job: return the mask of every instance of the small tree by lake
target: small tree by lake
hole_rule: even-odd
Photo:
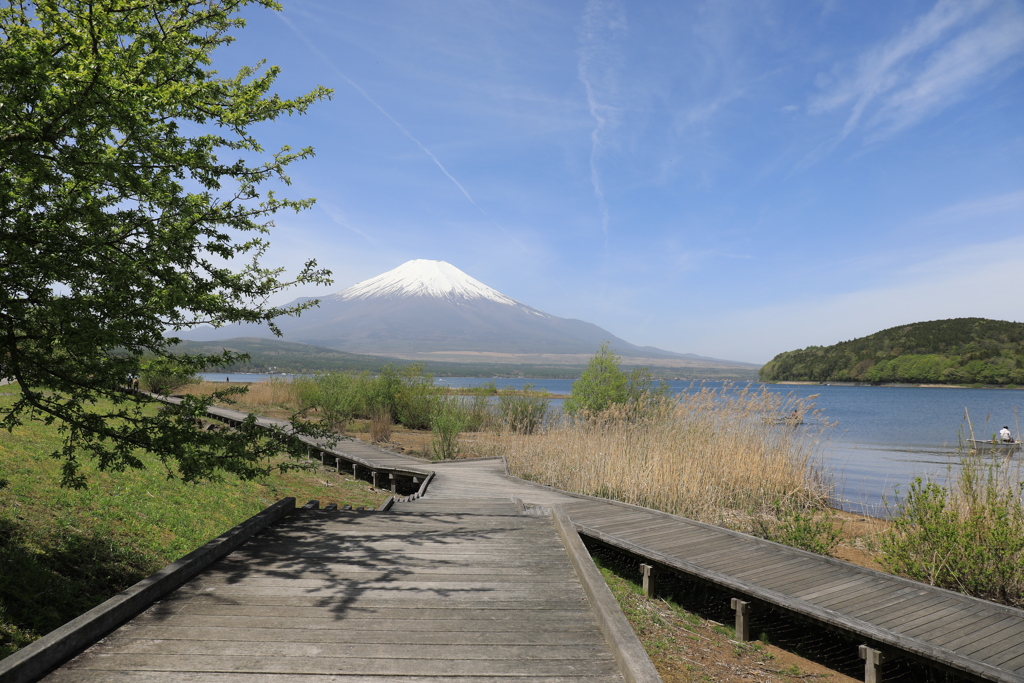
[[[573,383],[570,397],[565,400],[563,410],[569,415],[600,413],[615,405],[624,405],[640,408],[651,399],[665,396],[668,391],[668,385],[662,382],[655,386],[649,369],[645,367],[634,367],[628,373],[621,368],[621,358],[609,348],[609,341],[604,341],[599,350],[590,360],[587,367],[578,379]]]

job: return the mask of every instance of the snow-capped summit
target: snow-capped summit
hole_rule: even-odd
[[[452,300],[463,299],[484,299],[507,305],[519,306],[518,302],[471,277],[456,267],[444,261],[417,259],[406,262],[391,270],[348,287],[334,295],[343,300],[419,296],[426,296]]]
[[[284,340],[324,346],[350,352],[409,357],[418,354],[469,354],[472,359],[483,354],[593,354],[603,340],[609,340],[616,351],[623,356],[654,358],[682,358],[679,354],[633,345],[590,323],[553,316],[508,297],[444,261],[417,259],[320,299],[320,306],[303,312],[301,316],[279,318],[277,322]],[[202,341],[243,337],[270,337],[267,328],[254,325],[230,325],[219,328],[197,328],[186,334],[190,340]]]

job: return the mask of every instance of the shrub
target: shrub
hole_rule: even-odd
[[[388,382],[396,381],[394,413],[397,422],[411,429],[432,429],[432,417],[441,398],[442,389],[434,384],[434,376],[428,373],[423,373],[423,364],[412,364],[395,373],[395,379]],[[381,377],[385,376],[386,371],[382,370]]]
[[[831,512],[820,502],[803,501],[791,499],[777,499],[764,514],[753,520],[752,530],[754,534],[768,540],[827,556],[832,555],[841,537],[842,525],[837,525],[833,520]]]
[[[323,424],[329,428],[343,432],[347,423],[356,416],[365,413],[365,392],[361,386],[367,377],[338,372],[316,374],[313,378],[302,378],[295,380],[297,386],[296,391],[303,409],[315,408],[321,412]]]
[[[177,389],[189,384],[199,383],[200,379],[194,368],[184,365],[171,358],[163,357],[156,357],[142,362],[140,376],[140,387],[155,394],[168,395]]]
[[[431,418],[431,429],[433,434],[431,446],[435,459],[451,459],[457,456],[459,449],[458,436],[466,427],[466,412],[458,397],[440,399],[435,402],[435,408]]]
[[[523,386],[522,391],[518,391],[513,387],[505,387],[498,392],[498,402],[497,411],[501,429],[520,434],[533,434],[536,429],[542,425],[548,410],[550,401],[546,391],[540,392],[534,392],[534,384],[528,383]]]
[[[599,350],[591,359],[579,379],[573,383],[570,397],[564,401],[563,409],[567,415],[595,415],[603,412],[615,405],[629,405],[628,417],[634,418],[643,414],[651,402],[667,395],[669,387],[663,382],[656,389],[653,385],[651,373],[646,367],[636,367],[627,373],[620,368],[621,359],[609,349],[609,342],[602,342]]]
[[[949,476],[947,485],[917,478],[910,484],[904,497],[897,490],[890,527],[879,539],[883,565],[894,573],[933,585],[1013,605],[1024,605],[1024,508],[1021,501],[1021,479],[1019,469],[1006,463],[984,462],[978,453],[962,455],[958,472]]]

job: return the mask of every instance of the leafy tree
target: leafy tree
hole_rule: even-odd
[[[0,376],[18,380],[22,397],[0,416],[9,429],[28,417],[60,422],[65,433],[63,481],[83,486],[77,459],[84,452],[109,471],[143,466],[132,450],[143,448],[161,455],[173,475],[196,481],[226,470],[247,478],[262,475],[278,446],[250,429],[235,433],[198,430],[196,420],[206,404],[194,397],[175,410],[154,411],[146,397],[125,394],[118,389],[138,376],[143,357],[162,357],[188,373],[238,360],[235,354],[210,355],[173,353],[173,333],[199,323],[273,323],[274,318],[316,304],[310,301],[289,309],[268,305],[268,297],[293,283],[330,282],[312,260],[289,283],[281,270],[261,266],[272,215],[282,209],[301,210],[313,201],[282,198],[264,186],[287,184],[286,165],[314,154],[310,148],[265,154],[250,128],[304,110],[331,93],[323,87],[290,100],[270,92],[279,69],[248,66],[229,78],[209,69],[213,50],[232,41],[229,31],[245,25],[237,12],[251,4],[279,10],[274,0],[24,0],[5,3],[0,12],[0,245]]]
[[[565,400],[563,408],[568,415],[587,413],[592,414],[601,412],[616,404],[627,404],[639,407],[647,398],[666,394],[668,387],[664,383],[655,390],[649,369],[645,367],[636,367],[628,372],[621,369],[621,359],[609,347],[609,342],[605,341],[601,345],[599,350],[590,360],[587,367],[581,374],[580,378],[573,383],[570,397]]]

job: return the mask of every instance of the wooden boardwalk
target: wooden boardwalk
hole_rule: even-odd
[[[405,679],[415,673],[441,680],[454,676],[539,676],[534,680],[614,679],[619,674],[603,668],[609,655],[599,653],[593,631],[585,638],[570,624],[583,624],[580,593],[565,582],[565,566],[556,572],[549,517],[517,515],[519,510],[564,512],[580,534],[631,553],[658,572],[671,571],[714,585],[736,601],[739,627],[759,618],[761,607],[771,606],[860,641],[867,680],[880,680],[886,658],[893,656],[917,660],[978,681],[1024,681],[1024,612],[645,508],[558,491],[507,476],[502,460],[431,462],[387,452],[360,442],[343,442],[331,448],[312,442],[312,455],[339,469],[351,469],[381,486],[418,491],[415,502],[399,502],[388,515],[313,512],[277,526],[237,552],[204,582],[183,589],[48,678],[53,681],[116,680],[97,664],[147,656],[195,664],[195,674],[126,673],[121,680],[237,681],[250,675],[232,667],[251,657],[267,663],[262,681],[289,681],[324,675],[330,665],[363,662],[335,681]],[[174,628],[194,629],[195,639],[179,653]],[[534,621],[552,635],[531,640],[523,624]],[[233,642],[250,649],[236,659],[226,653]],[[500,626],[495,635],[472,636],[484,625]],[[244,414],[215,409],[225,421],[245,418]],[[553,606],[570,610],[572,618],[555,617]],[[529,674],[515,667],[528,664],[539,667]],[[446,658],[458,663],[448,668],[436,663]],[[365,641],[351,631],[376,634]],[[501,529],[510,536],[507,542],[494,535]],[[199,620],[189,626],[177,625],[186,618]],[[580,657],[567,654],[578,645]],[[474,628],[458,629],[463,620]]]
[[[466,683],[514,678],[542,681],[623,681],[622,677],[550,517],[523,515],[513,501],[489,498],[410,503],[388,513],[300,510],[263,533],[44,679],[47,683],[143,681],[216,681],[220,683],[278,681],[440,681],[455,678]]]
[[[645,558],[662,568],[701,578],[740,600],[767,606],[777,606],[813,622],[861,638],[866,645],[883,653],[899,654],[988,681],[1024,681],[1024,611],[1003,606],[889,575],[664,513],[598,500],[577,500],[564,506],[580,533]]]

